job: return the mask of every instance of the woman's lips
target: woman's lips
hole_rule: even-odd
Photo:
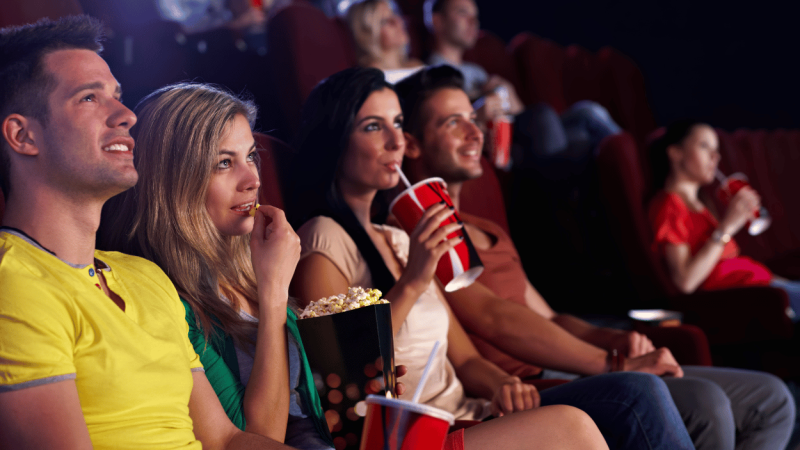
[[[250,212],[256,204],[255,200],[249,202],[234,206],[235,207],[229,208],[235,213],[244,216],[251,216]]]

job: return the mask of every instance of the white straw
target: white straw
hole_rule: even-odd
[[[724,185],[726,181],[727,177],[723,174],[719,168],[717,168],[715,174],[716,179],[722,184]]]
[[[425,368],[421,376],[416,390],[412,400],[414,403],[418,402],[420,398],[425,384],[429,375],[433,360],[436,353],[440,345],[440,341],[437,340],[435,343],[427,361]]]
[[[404,174],[401,169],[399,164],[395,164],[395,169],[399,175],[401,179],[406,186],[406,187],[410,189],[411,188],[411,184],[410,182]]]

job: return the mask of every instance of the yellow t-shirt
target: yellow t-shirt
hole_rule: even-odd
[[[149,448],[170,449],[201,449],[201,444],[195,440],[188,407],[192,386],[191,370],[202,370],[202,366],[189,340],[185,312],[174,287],[166,275],[154,264],[143,259],[114,252],[94,252],[109,287],[125,301],[124,312],[98,288],[96,275],[90,276],[91,266],[77,267],[61,260],[32,241],[6,229],[0,232],[0,392],[25,388],[68,379],[75,380],[84,416],[94,448],[135,449]]]

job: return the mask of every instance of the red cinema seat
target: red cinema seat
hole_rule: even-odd
[[[642,175],[642,166],[633,136],[626,132],[606,138],[601,144],[597,160],[601,189],[614,237],[626,260],[627,266],[644,307],[663,304],[662,299],[667,299],[668,306],[684,313],[684,322],[699,326],[707,335],[712,348],[717,345],[764,342],[789,339],[793,333],[792,322],[786,314],[788,299],[782,290],[768,287],[756,287],[698,292],[687,295],[680,294],[670,279],[665,265],[651,249],[653,236],[647,217],[646,204],[649,187]]]
[[[568,106],[563,93],[563,71],[565,52],[563,48],[554,42],[544,39],[530,33],[525,32],[515,36],[510,45],[510,49],[516,63],[521,83],[519,94],[523,102],[528,106],[542,102],[548,103],[560,115]]]
[[[600,84],[601,80],[596,56],[584,48],[578,45],[571,45],[566,48],[563,71],[563,83],[564,97],[568,106],[582,100],[591,100],[603,104],[605,99],[603,97],[604,90],[602,89]]]
[[[10,26],[17,26],[35,22],[40,19],[47,17],[51,19],[57,19],[64,16],[82,14],[83,10],[78,0],[4,0],[0,5],[0,28]]]
[[[304,3],[297,3],[285,7],[271,19],[267,37],[269,50],[267,63],[278,104],[272,106],[280,111],[278,122],[280,135],[289,139],[295,134],[299,126],[302,105],[313,88],[324,78],[354,65],[353,53],[349,42],[343,39],[342,30],[319,9]]]
[[[260,155],[260,179],[261,183],[259,197],[260,204],[267,204],[281,209],[285,209],[285,204],[283,194],[285,191],[284,187],[286,180],[281,179],[281,174],[288,173],[288,169],[293,152],[290,146],[278,139],[265,134],[256,132],[254,135]]]
[[[511,54],[509,53],[503,40],[494,34],[485,30],[481,30],[478,40],[475,46],[464,54],[464,60],[479,65],[491,75],[498,75],[511,83],[518,92],[521,90],[520,80],[514,60]]]
[[[481,164],[483,172],[481,177],[463,183],[461,195],[461,204],[460,208],[465,212],[493,221],[499,225],[510,235],[510,229],[506,213],[505,202],[503,191],[500,180],[490,162],[485,157],[481,157]]]
[[[643,75],[635,63],[629,58],[611,47],[605,47],[597,53],[598,72],[601,76],[600,83],[607,96],[601,102],[621,127],[631,133],[637,140],[639,144],[644,143],[646,136],[656,128],[655,120],[649,105]]]

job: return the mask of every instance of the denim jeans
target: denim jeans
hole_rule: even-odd
[[[769,449],[782,450],[790,439],[795,420],[795,408],[794,401],[786,385],[775,376],[761,372],[728,368],[684,366],[684,378],[664,378],[697,450],[748,450]]]
[[[800,319],[800,282],[775,278],[770,282],[770,286],[782,289],[786,292],[789,299],[789,304],[793,314],[790,316],[793,322],[797,323]]]
[[[542,405],[564,404],[579,408],[588,414],[599,428],[611,450],[620,449],[676,450],[685,449],[695,449],[680,415],[663,380],[657,376],[641,373],[627,372],[598,375],[576,380],[541,392]]]
[[[593,151],[605,137],[622,131],[603,106],[591,101],[579,101],[571,106],[560,116],[546,103],[535,104],[527,108],[515,118],[514,138],[516,150],[514,158],[521,166],[531,167],[537,160],[555,157],[583,160],[592,156]]]

